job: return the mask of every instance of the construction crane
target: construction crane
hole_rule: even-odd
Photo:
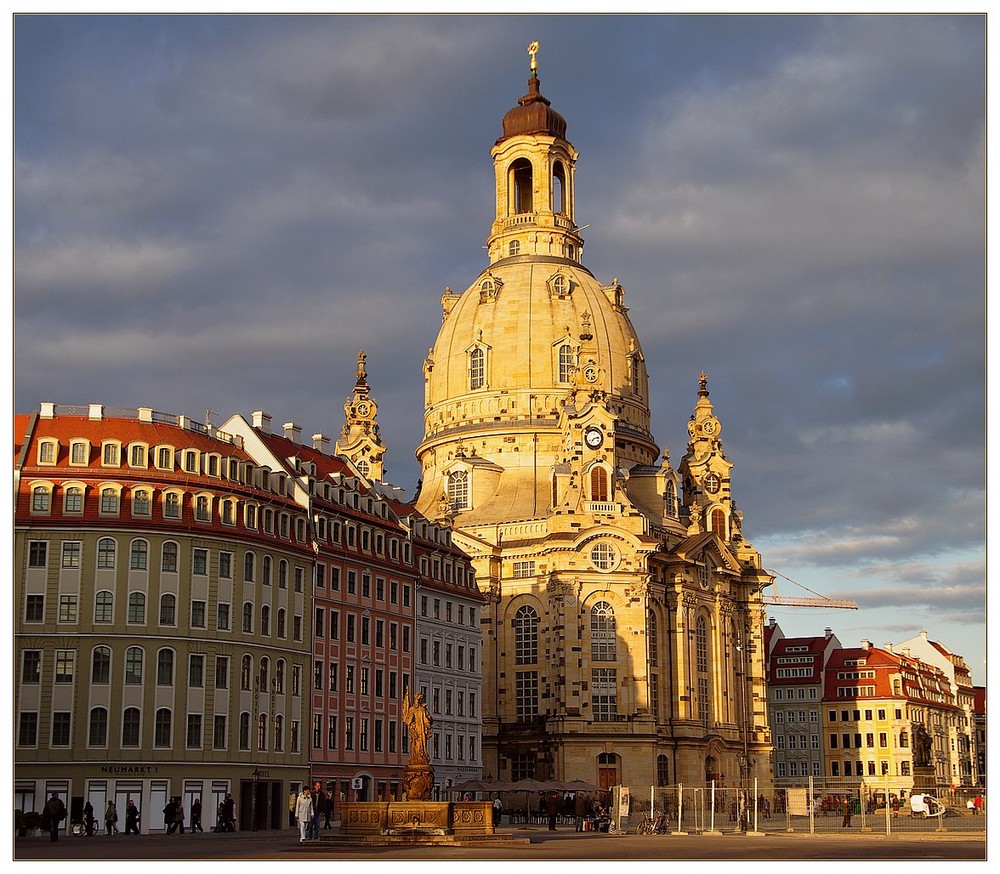
[[[859,606],[856,601],[848,599],[835,599],[819,595],[803,585],[772,569],[768,569],[768,573],[782,578],[806,591],[811,592],[814,597],[784,597],[777,594],[762,596],[763,603],[786,607],[820,607],[858,610]]]

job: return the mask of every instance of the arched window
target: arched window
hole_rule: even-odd
[[[145,619],[145,595],[140,592],[133,592],[129,594],[128,603],[128,622],[133,623],[144,623]]]
[[[265,751],[267,748],[266,738],[267,726],[267,713],[260,713],[258,717],[257,726],[257,751]]]
[[[278,572],[278,585],[280,589],[286,589],[287,587],[288,565],[286,560],[282,559],[279,561]]]
[[[274,716],[274,751],[281,752],[283,747],[283,716],[279,714]]]
[[[95,622],[109,622],[113,621],[113,594],[111,591],[103,590],[96,593],[95,602]]]
[[[126,685],[141,685],[142,681],[143,667],[143,650],[139,647],[134,646],[128,648],[126,652],[125,669],[125,681]]]
[[[210,506],[209,497],[201,495],[196,498],[196,510],[195,514],[198,521],[206,522],[210,521]]]
[[[709,689],[709,657],[708,624],[705,615],[699,615],[696,620],[695,637],[695,665],[697,677],[696,716],[704,725],[708,724],[710,708]]]
[[[665,754],[658,754],[656,764],[656,786],[669,786],[669,776],[668,759]]]
[[[166,708],[161,708],[156,711],[154,730],[154,747],[163,748],[168,748],[172,747],[172,714],[170,710]]]
[[[107,487],[101,490],[101,503],[100,510],[101,514],[117,515],[119,511],[119,493],[113,488]]]
[[[591,500],[595,502],[605,502],[609,500],[608,491],[608,475],[606,469],[596,465],[591,471]]]
[[[616,652],[616,623],[613,608],[608,602],[603,601],[594,605],[591,611],[591,656],[593,661],[615,661],[617,657]]]
[[[262,636],[266,636],[270,634],[270,607],[266,605],[262,605],[260,613],[261,630],[260,632]]]
[[[174,652],[170,649],[162,649],[158,652],[157,659],[157,686],[169,686],[173,685],[174,668]]]
[[[274,681],[274,691],[278,694],[282,694],[284,691],[284,683],[285,661],[282,659],[278,659],[276,663]]]
[[[140,712],[138,708],[130,707],[123,712],[122,725],[122,747],[138,747],[140,743]]]
[[[475,348],[470,351],[469,356],[469,379],[470,389],[477,389],[482,388],[485,384],[485,351],[481,348]]]
[[[148,562],[148,543],[144,540],[132,540],[130,551],[130,568],[133,570],[146,570]]]
[[[712,531],[722,539],[726,539],[726,524],[725,513],[721,508],[717,508],[712,511],[711,516]]]
[[[572,346],[569,343],[560,345],[558,353],[558,381],[562,383],[569,383],[574,367],[574,358]]]
[[[529,213],[533,211],[533,199],[532,168],[530,163],[527,159],[521,158],[512,163],[510,170],[510,178],[513,190],[513,200],[512,207],[514,213]]]
[[[48,512],[50,509],[50,489],[48,486],[40,485],[34,487],[32,491],[32,512]]]
[[[162,625],[172,626],[176,624],[176,597],[172,594],[163,594],[160,599],[159,623]]]
[[[272,561],[271,556],[265,555],[262,560],[262,584],[266,586],[271,586]]]
[[[107,745],[108,713],[107,709],[103,707],[93,707],[90,712],[88,739],[88,745],[94,747],[102,747]]]
[[[161,571],[169,573],[173,573],[177,572],[178,547],[176,543],[168,541],[163,544],[161,562]]]
[[[164,517],[178,520],[181,516],[181,505],[180,494],[171,492],[173,493],[167,493],[164,497]]]
[[[83,509],[83,488],[75,486],[70,486],[65,490],[64,499],[64,513],[70,514],[81,513]]]
[[[451,506],[453,510],[461,510],[469,508],[469,476],[467,471],[461,470],[451,472],[449,476],[449,494]]]
[[[92,656],[92,673],[91,680],[92,684],[106,684],[110,683],[111,651],[109,647],[99,646],[94,649]]]
[[[244,581],[249,582],[254,582],[255,562],[255,554],[249,551],[245,554],[244,565]]]
[[[116,562],[116,541],[112,538],[102,538],[98,543],[98,561],[97,565],[99,569],[114,569]]]
[[[677,492],[676,485],[673,480],[668,480],[666,484],[664,495],[665,514],[672,518],[677,518],[678,512]]]
[[[259,670],[259,678],[258,687],[261,691],[265,691],[268,689],[269,679],[269,658],[265,656],[260,659]]]
[[[276,632],[278,637],[282,639],[286,637],[286,612],[284,608],[279,608],[276,615]]]
[[[538,660],[538,628],[539,620],[538,615],[533,607],[526,605],[519,608],[514,618],[515,642],[515,658],[516,664],[535,664]]]
[[[253,603],[248,601],[243,604],[243,618],[242,629],[244,633],[253,633]]]
[[[133,498],[133,515],[140,516],[150,516],[150,491],[143,489],[134,490],[132,494]]]
[[[520,251],[520,242],[517,240],[512,240],[509,244],[509,255],[514,256],[518,255]]]
[[[656,615],[652,609],[647,612],[647,648],[650,667],[656,667],[658,664],[658,625]]]
[[[249,654],[242,656],[241,667],[241,689],[245,691],[251,689],[252,662],[252,658]]]
[[[239,748],[242,750],[250,750],[250,715],[247,711],[240,714],[239,729]]]
[[[552,208],[554,212],[561,214],[567,214],[565,171],[562,162],[556,162],[553,171],[553,201]]]

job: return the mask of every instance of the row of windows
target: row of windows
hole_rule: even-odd
[[[807,721],[814,722],[818,721],[818,711],[808,711],[800,710],[798,713],[798,722],[803,723]],[[781,710],[774,710],[775,724],[782,724],[785,720],[786,712]],[[795,722],[795,711],[787,711],[788,723]]]
[[[271,749],[275,752],[285,752],[285,717],[279,713],[270,718],[265,712],[257,717],[256,750],[262,752]],[[87,731],[87,746],[96,748],[107,747],[109,740],[109,710],[103,707],[93,707],[89,712]],[[129,707],[122,712],[120,742],[122,748],[139,748],[142,744],[142,711],[136,707]],[[174,748],[173,712],[168,708],[160,708],[155,711],[153,725],[153,747],[160,749]],[[72,711],[53,711],[49,742],[50,747],[70,747],[72,738]],[[23,711],[19,714],[17,743],[18,747],[36,747],[39,742],[38,712]],[[205,714],[189,713],[187,717],[184,746],[188,749],[203,749]],[[212,717],[212,750],[226,750],[229,744],[227,715],[217,714]],[[251,750],[251,714],[243,711],[239,718],[238,749]],[[299,753],[300,739],[299,720],[290,720],[289,752]]]
[[[862,716],[862,710],[858,709],[850,710],[842,710],[838,711],[832,709],[828,711],[828,722],[837,722],[839,712],[839,721],[843,722],[852,721],[856,722],[861,720]],[[873,719],[873,712],[877,713],[877,720],[885,720],[887,711],[883,708],[878,708],[876,712],[871,709],[864,709],[864,720],[869,721]],[[898,720],[902,718],[902,710],[899,708],[894,708],[894,718]]]
[[[796,742],[799,749],[808,749],[819,750],[820,746],[819,735],[815,734],[809,735],[802,734],[800,735],[787,735],[788,750],[792,750],[796,748]],[[779,734],[775,736],[776,750],[785,750],[786,736]]]
[[[591,673],[591,704],[592,720],[599,722],[616,721],[618,717],[617,702],[617,670],[612,668],[594,668]],[[537,671],[516,671],[515,676],[515,705],[516,719],[520,722],[531,721],[539,716],[539,676]]]
[[[876,776],[876,761],[868,761],[866,770],[866,763],[859,761],[843,760],[843,776]],[[898,763],[899,767],[899,776],[910,776],[910,763],[907,759]],[[882,759],[879,763],[879,774],[886,776],[890,774],[890,763]],[[831,776],[837,777],[841,776],[841,762],[834,761],[830,763],[831,771]]]
[[[875,748],[876,733],[865,733],[863,745],[861,733],[843,733],[839,735],[835,733],[829,734],[829,749],[837,749],[839,745],[843,749],[851,749],[853,739],[853,748]],[[900,748],[909,748],[909,732],[904,729],[899,733],[896,745]],[[889,734],[885,732],[878,732],[878,747],[883,748],[889,748]]]
[[[266,656],[261,657],[255,672],[252,655],[246,654],[241,658],[240,689],[246,691],[256,688],[268,689],[277,694],[284,694],[286,682],[286,663],[284,659],[275,659],[273,677],[271,673],[271,659]],[[91,652],[90,685],[109,685],[112,681],[112,650],[105,646],[98,646]],[[124,685],[143,685],[146,651],[140,646],[132,646],[125,649],[123,665]],[[55,650],[53,654],[53,677],[55,684],[72,684],[75,678],[77,652],[73,650]],[[21,662],[21,682],[24,686],[41,684],[43,664],[42,650],[23,650]],[[158,650],[156,655],[155,682],[157,686],[174,686],[176,651],[166,647]],[[183,688],[205,688],[207,656],[199,653],[189,653],[187,675],[179,680]],[[214,656],[214,689],[225,690],[229,688],[229,656]],[[301,694],[301,665],[292,665],[290,692],[294,697]]]
[[[367,646],[372,644],[378,649],[387,648],[394,651],[401,647],[403,652],[410,652],[410,625],[390,621],[388,625],[384,619],[376,618],[373,623],[369,616],[345,612],[343,619],[344,640],[348,643],[358,643]],[[328,616],[325,608],[319,606],[315,611],[315,620],[314,631],[316,639],[323,640],[328,626],[330,640],[341,640],[341,612],[330,608]]]
[[[235,458],[224,458],[216,453],[205,453],[195,449],[178,450],[171,445],[159,445],[152,447],[147,443],[138,441],[127,444],[117,440],[106,440],[101,443],[99,456],[103,467],[120,467],[123,463],[132,468],[147,469],[151,464],[159,470],[168,471],[179,469],[186,473],[205,474],[215,477],[225,476],[228,472],[230,478],[238,479],[239,464],[247,464]],[[89,440],[84,438],[70,438],[68,450],[68,461],[71,466],[89,466],[95,448]],[[54,465],[58,462],[61,450],[61,442],[53,438],[43,438],[38,441],[38,465]]]
[[[274,611],[274,624],[272,629],[272,611],[270,605],[261,605],[259,612],[259,631],[255,627],[253,601],[245,601],[242,608],[242,632],[247,634],[274,635],[281,639],[288,638],[287,611],[280,607]],[[114,623],[114,592],[102,590],[95,594],[93,622],[98,623]],[[126,620],[128,624],[146,625],[146,595],[141,592],[132,592],[128,594]],[[160,596],[158,620],[160,626],[174,627],[178,625],[177,597],[168,593]],[[79,621],[79,600],[76,594],[60,594],[58,602],[58,622],[73,623]],[[41,594],[26,595],[24,621],[28,623],[41,623],[45,621],[45,596]],[[192,599],[189,605],[188,625],[192,628],[207,628],[208,609],[206,600]],[[216,631],[231,631],[231,604],[219,602],[216,606]],[[302,641],[302,617],[296,614],[292,618],[291,636],[294,641]]]
[[[466,646],[462,644],[454,644],[448,641],[431,640],[423,636],[420,641],[419,659],[421,665],[432,665],[438,667],[454,668],[458,670],[474,673],[478,671],[476,660],[476,649],[473,645],[468,647],[468,657],[466,661]]]
[[[425,618],[432,617],[437,620],[443,619],[448,622],[454,621],[459,625],[468,625],[474,629],[477,625],[477,612],[475,607],[459,603],[455,609],[452,601],[446,599],[432,598],[427,595],[422,595],[420,602],[420,617]]]
[[[617,651],[616,618],[612,607],[607,601],[601,601],[593,606],[590,611],[590,625],[591,659],[595,661],[617,661]],[[515,645],[515,664],[534,664],[538,662],[539,653],[538,638],[539,617],[536,610],[531,605],[524,605],[517,610],[514,619]]]

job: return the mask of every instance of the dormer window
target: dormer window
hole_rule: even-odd
[[[469,381],[470,389],[479,389],[484,387],[485,383],[485,351],[481,348],[475,348],[469,352]]]
[[[517,256],[520,252],[520,241],[516,240],[512,240],[509,244],[509,256]]]
[[[173,466],[173,451],[170,447],[162,446],[157,449],[156,460],[156,468],[164,470],[171,470]]]
[[[468,471],[462,470],[453,471],[449,476],[448,481],[448,495],[451,508],[456,511],[468,509],[470,505],[469,498],[469,476]]]
[[[46,440],[39,443],[38,452],[38,464],[55,465],[58,454],[58,442],[53,440]]]
[[[89,443],[85,441],[73,441],[70,446],[70,464],[77,466],[84,466],[89,463],[90,447]]]
[[[146,457],[146,446],[142,444],[132,444],[130,447],[129,463],[131,467],[137,467],[144,468],[147,466]]]
[[[108,441],[103,444],[102,453],[103,465],[117,467],[120,463],[120,443]]]

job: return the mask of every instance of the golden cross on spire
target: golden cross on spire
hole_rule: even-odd
[[[534,73],[537,69],[537,62],[536,58],[539,48],[539,43],[536,41],[532,41],[529,45],[527,51],[531,58],[530,67],[531,72]]]

